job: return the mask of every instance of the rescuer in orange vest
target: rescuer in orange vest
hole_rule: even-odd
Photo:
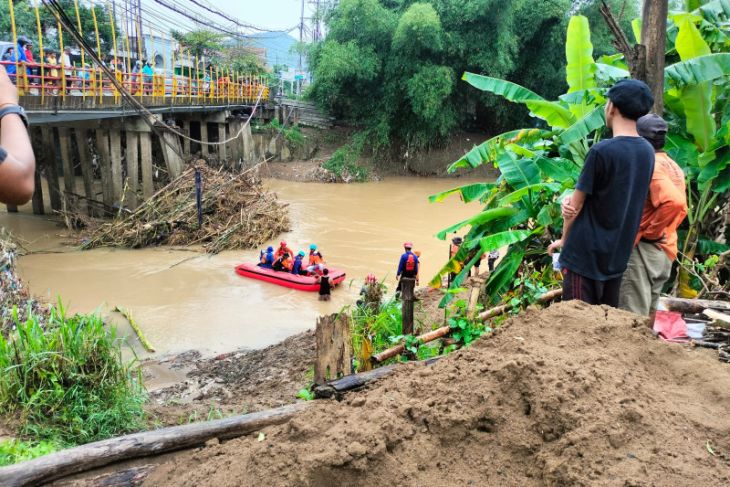
[[[274,255],[275,258],[277,259],[281,257],[287,252],[290,256],[294,254],[293,253],[292,250],[288,247],[286,242],[281,240],[280,245],[280,246],[276,251]]]

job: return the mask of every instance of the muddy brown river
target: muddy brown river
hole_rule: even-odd
[[[72,312],[98,311],[119,327],[122,336],[132,332],[123,318],[112,311],[115,306],[128,307],[159,355],[195,349],[205,354],[215,354],[239,348],[262,348],[314,326],[317,316],[338,311],[344,305],[353,303],[367,273],[373,272],[393,289],[394,277],[403,242],[409,239],[422,254],[422,284],[432,277],[448,256],[448,244],[433,237],[438,231],[478,211],[478,205],[464,205],[456,196],[441,203],[429,204],[428,195],[469,182],[462,180],[391,178],[383,181],[352,185],[307,183],[272,180],[265,182],[290,206],[292,230],[281,237],[295,250],[305,250],[312,241],[318,245],[328,263],[347,270],[347,281],[333,291],[332,302],[318,302],[316,293],[306,293],[240,277],[232,271],[235,264],[256,259],[259,251],[231,251],[212,256],[192,250],[173,250],[163,247],[137,250],[107,249],[80,251],[64,243],[65,230],[49,218],[30,215],[26,208],[17,214],[0,213],[0,225],[22,239],[33,253],[19,258],[19,271],[34,295],[55,301],[59,296]],[[135,337],[129,340],[140,356],[146,356]]]

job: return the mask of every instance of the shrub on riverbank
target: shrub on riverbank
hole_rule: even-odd
[[[52,308],[44,328],[37,314],[30,313],[25,322],[16,321],[17,330],[8,337],[0,337],[0,411],[18,417],[18,434],[65,445],[71,445],[93,441],[142,428],[144,416],[142,405],[146,396],[139,372],[122,359],[120,343],[113,329],[109,333],[98,314],[67,316],[62,305]]]

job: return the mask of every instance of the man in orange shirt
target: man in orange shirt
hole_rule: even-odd
[[[672,266],[678,252],[678,240],[677,229],[687,214],[685,177],[681,169],[663,150],[667,131],[667,124],[662,118],[654,114],[649,114],[637,120],[637,130],[640,135],[650,142],[655,149],[655,165],[650,185],[649,194],[645,203],[640,225],[627,269],[624,273],[619,296],[619,307],[632,312],[654,318],[660,293],[670,275]]]

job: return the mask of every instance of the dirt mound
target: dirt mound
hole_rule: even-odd
[[[618,310],[572,302],[558,304],[542,311],[530,310],[507,323],[499,332],[430,366],[411,364],[366,391],[348,395],[345,400],[317,403],[290,423],[265,430],[265,438],[255,435],[177,455],[154,471],[145,485],[263,485],[272,486],[399,485],[521,485],[726,485],[730,484],[730,371],[709,352],[657,341],[638,317]]]

